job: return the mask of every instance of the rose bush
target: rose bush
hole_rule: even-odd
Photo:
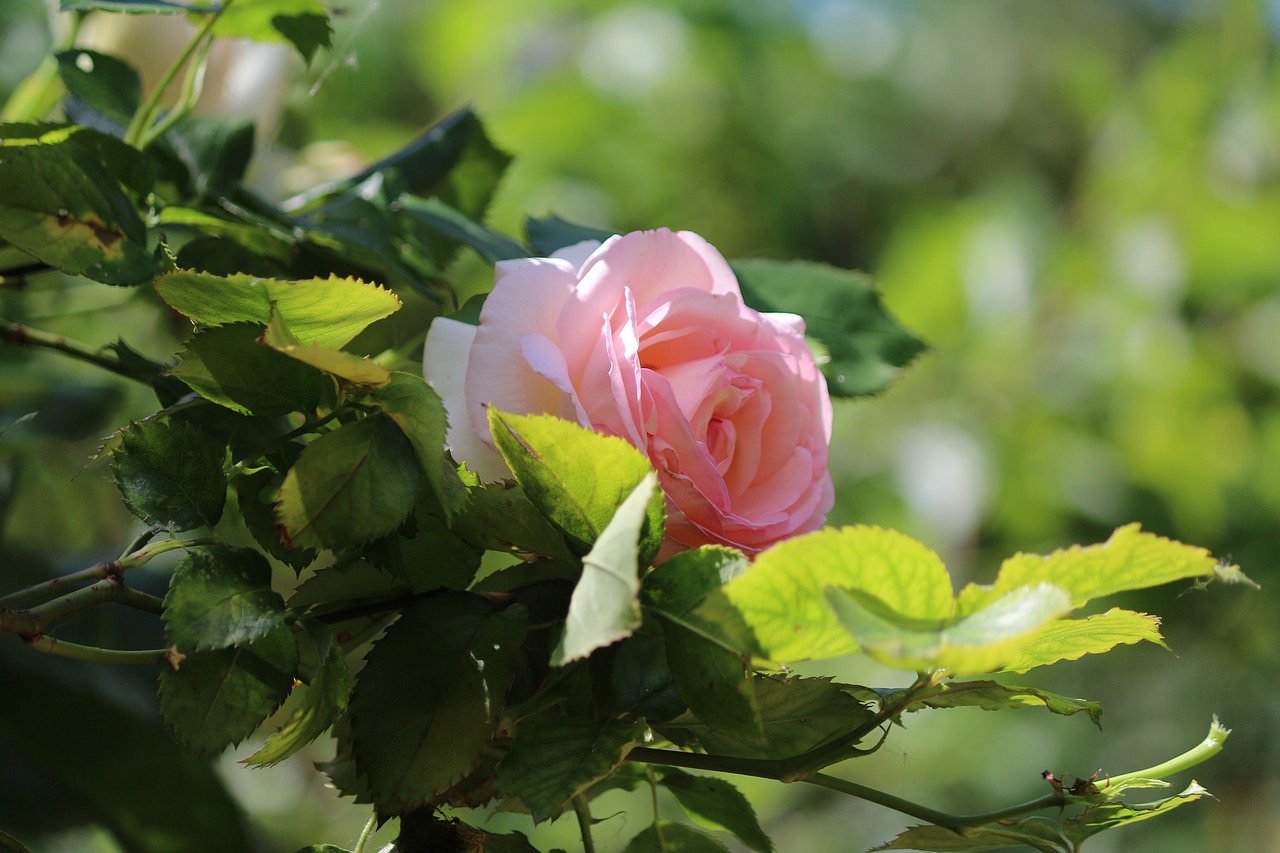
[[[758,312],[744,305],[735,275],[720,253],[695,233],[662,230],[633,233],[567,247],[547,258],[504,261],[497,265],[494,289],[485,302],[478,327],[440,317],[430,327],[424,354],[424,374],[443,399],[450,416],[449,449],[487,482],[510,475],[488,431],[487,405],[518,414],[551,413],[626,440],[647,453],[667,498],[668,524],[663,556],[704,544],[723,544],[754,554],[783,538],[820,527],[834,500],[827,463],[832,411],[825,381],[804,339],[804,321],[796,315]]]

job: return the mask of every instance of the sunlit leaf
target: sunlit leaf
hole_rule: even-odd
[[[330,375],[347,386],[365,390],[383,387],[391,381],[391,372],[377,362],[335,349],[301,343],[286,324],[279,312],[273,308],[270,319],[261,339],[262,343],[279,353]]]
[[[492,737],[511,678],[514,656],[525,632],[526,613],[519,605],[501,609],[480,596],[464,593],[448,593],[426,599],[406,611],[370,651],[351,698],[352,738],[357,767],[367,779],[379,814],[385,817],[401,814],[425,803],[460,779],[475,766]]]
[[[587,656],[592,652],[630,635],[641,623],[639,564],[639,549],[646,523],[648,510],[656,495],[660,500],[656,474],[649,472],[622,502],[587,554],[582,558],[583,572],[573,592],[561,639],[551,658],[552,666],[561,666]]]
[[[938,620],[951,617],[953,602],[949,575],[936,554],[901,533],[876,527],[857,526],[838,529],[828,529],[782,542],[759,555],[752,566],[725,586],[725,593],[746,619],[765,653],[774,660],[787,661],[831,657],[856,651],[857,643],[841,625],[823,595],[827,587],[855,589],[874,597],[896,612],[913,619]]]
[[[1078,619],[1061,620],[1045,626],[1017,656],[1003,665],[1002,670],[1020,673],[1062,660],[1075,660],[1087,654],[1101,654],[1121,644],[1132,644],[1145,641],[1167,648],[1159,631],[1160,619],[1155,616],[1114,608],[1104,613]]]
[[[241,1],[227,6],[215,25],[214,35],[225,38],[246,38],[258,41],[286,41],[293,44],[305,62],[310,62],[317,49],[330,46],[332,31],[329,23],[327,10],[321,0],[255,0],[248,2]]]
[[[620,504],[652,470],[647,458],[623,439],[594,433],[570,422],[547,415],[524,416],[505,414],[490,406],[489,423],[496,444],[531,502],[569,537],[571,545],[584,554],[604,530]],[[663,539],[664,497],[656,490],[646,511],[647,521],[640,548],[640,562],[645,565],[655,557]]]
[[[330,277],[295,281],[264,279],[248,275],[217,276],[180,269],[159,278],[155,285],[158,294],[170,307],[206,327],[249,321],[264,327],[271,318],[273,305],[299,343],[324,348],[341,348],[372,323],[397,311],[402,304],[395,294],[376,285],[349,278]]]
[[[1000,710],[1014,708],[1041,707],[1057,714],[1068,715],[1085,712],[1100,729],[1102,709],[1099,703],[1065,697],[1054,693],[1033,688],[1013,686],[990,681],[959,681],[941,683],[922,695],[918,695],[916,700],[919,704],[932,708],[965,707],[979,707],[986,710]]]

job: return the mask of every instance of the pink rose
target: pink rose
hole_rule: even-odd
[[[834,500],[827,462],[832,412],[826,384],[803,338],[804,321],[796,315],[758,312],[743,304],[737,280],[723,257],[699,235],[662,229],[612,237],[602,244],[591,241],[562,249],[550,258],[501,261],[477,327],[442,318],[432,324],[425,346],[425,375],[444,401],[450,416],[449,449],[488,482],[510,475],[487,430],[486,405],[521,414],[549,413],[625,439],[646,453],[657,472],[667,499],[668,518],[662,559],[688,547],[721,543],[754,554],[781,539],[820,527]]]

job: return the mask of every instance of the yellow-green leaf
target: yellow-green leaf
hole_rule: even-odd
[[[1045,627],[1022,651],[1017,657],[1005,663],[1002,670],[1021,673],[1062,660],[1075,660],[1087,654],[1103,653],[1119,645],[1148,641],[1167,648],[1159,630],[1160,621],[1158,617],[1117,608],[1113,608],[1105,613],[1081,619],[1059,620]]]
[[[358,356],[338,350],[302,343],[286,324],[281,314],[273,309],[262,340],[263,344],[291,358],[329,374],[347,385],[365,388],[380,388],[390,383],[392,373],[380,364]]]

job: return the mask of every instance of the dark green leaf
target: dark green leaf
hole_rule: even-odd
[[[748,561],[741,553],[714,546],[681,553],[652,570],[645,578],[645,600],[663,626],[670,665],[682,698],[700,720],[718,729],[755,742],[762,738],[761,720],[749,668],[754,640],[740,615],[720,592],[721,584],[744,569]],[[721,603],[716,619],[707,618],[710,611],[699,610],[711,595]]]
[[[498,551],[509,550],[548,557],[567,563],[576,563],[577,559],[567,545],[563,534],[542,515],[527,498],[519,485],[512,483],[482,484],[471,490],[469,502],[463,515],[454,520],[454,530],[465,539],[480,548]]]
[[[758,675],[753,679],[765,740],[758,742],[721,731],[689,715],[677,718],[661,728],[688,731],[709,753],[737,757],[780,759],[800,755],[854,732],[874,717],[873,712],[828,679]]]
[[[805,317],[808,335],[824,344],[830,359],[822,366],[832,396],[850,397],[874,394],[884,390],[900,371],[926,348],[925,344],[898,324],[882,303],[880,294],[868,276],[814,263],[744,260],[731,263],[747,304],[760,311],[793,313]]]
[[[591,547],[613,517],[618,506],[653,469],[645,455],[623,439],[595,433],[576,424],[550,416],[521,416],[504,414],[491,405],[488,410],[490,427],[496,444],[531,502],[569,537],[570,544],[583,554]],[[647,523],[640,546],[640,565],[647,565],[656,555],[663,539],[664,497],[656,490],[647,510]]]
[[[180,270],[161,277],[155,285],[158,294],[170,307],[206,327],[248,322],[263,326],[271,320],[273,307],[300,343],[327,348],[341,348],[370,324],[395,312],[402,305],[395,294],[377,285],[349,278],[330,277],[296,281],[266,280],[250,275],[217,276]]]
[[[620,643],[611,663],[610,682],[618,710],[633,717],[640,717],[657,722],[668,720],[684,711],[686,706],[677,689],[667,661],[667,646],[661,637],[636,633]]]
[[[512,676],[513,658],[525,632],[525,610],[517,605],[503,610],[481,597],[465,593],[447,593],[426,600],[405,612],[370,652],[351,699],[353,749],[358,768],[367,777],[380,816],[391,817],[427,803],[471,771],[491,740]]]
[[[466,589],[480,567],[482,552],[455,535],[442,520],[428,513],[420,506],[414,517],[396,532],[366,545],[361,552],[369,562],[391,574],[407,578],[415,592],[441,588]]]
[[[291,629],[282,625],[247,646],[196,652],[186,655],[176,670],[165,669],[160,675],[160,709],[162,718],[180,744],[191,754],[210,755],[237,744],[252,733],[265,719],[279,708],[289,693],[298,661],[297,647]]]
[[[316,554],[315,550],[290,548],[285,545],[275,518],[274,507],[284,476],[269,468],[264,468],[240,476],[235,481],[239,509],[246,526],[257,543],[271,556],[299,572],[315,560]]]
[[[1132,805],[1117,801],[1113,801],[1091,805],[1078,815],[1063,822],[1064,834],[1079,846],[1087,839],[1105,830],[1127,825],[1152,818],[1208,795],[1208,791],[1193,780],[1182,792],[1166,799]]]
[[[979,827],[964,829],[960,834],[948,828],[932,825],[912,827],[890,842],[873,849],[877,851],[884,850],[935,851],[941,853],[956,851],[982,851],[1015,848],[1030,848],[1043,853],[1074,853],[1055,822],[1038,818],[1029,818],[1006,825],[989,824]]]
[[[156,420],[140,423],[124,432],[120,447],[112,455],[111,469],[126,506],[137,516],[150,524],[167,525],[176,530],[184,530],[216,524],[222,513],[227,486],[223,471],[225,450],[196,427],[185,422]]]
[[[553,214],[542,218],[530,217],[526,220],[525,227],[529,242],[540,255],[549,256],[558,250],[584,241],[593,240],[602,242],[613,236],[616,232],[571,223]]]
[[[345,848],[341,848],[330,844],[314,844],[299,849],[296,853],[350,853]]]
[[[133,203],[125,194],[100,153],[73,141],[75,137],[94,132],[79,128],[53,128],[32,140],[28,126],[0,125],[0,237],[33,257],[64,272],[115,285],[133,285],[148,280],[159,270],[148,245],[145,227]],[[114,158],[121,145],[105,146]]]
[[[226,118],[189,118],[184,119],[166,138],[172,143],[174,155],[186,170],[191,192],[200,197],[214,199],[234,192],[247,171],[254,152],[255,126],[251,120]],[[270,239],[268,230],[259,227],[257,241],[264,242]]]
[[[301,15],[278,15],[272,18],[272,24],[276,31],[295,47],[306,63],[310,63],[318,49],[332,47],[331,43],[333,31],[327,14],[303,14]]]
[[[655,496],[661,499],[656,474],[649,472],[622,502],[583,560],[583,571],[573,593],[560,642],[551,657],[551,666],[563,666],[628,636],[641,624],[639,561],[639,549],[649,510]]]
[[[472,248],[485,260],[491,263],[502,260],[529,257],[529,251],[521,245],[473,220],[436,198],[424,199],[413,196],[404,196],[399,200],[400,208],[410,217],[443,236]]]
[[[265,636],[284,624],[286,616],[282,598],[271,589],[271,569],[266,560],[254,550],[210,544],[203,549],[191,551],[175,569],[165,601],[166,641],[183,653],[244,645]]]
[[[367,400],[387,414],[404,433],[411,443],[434,494],[448,517],[452,519],[466,506],[467,492],[455,468],[446,455],[444,449],[447,420],[444,407],[438,395],[420,376],[401,372],[393,372],[389,384],[371,393]]]
[[[239,323],[205,330],[192,337],[180,355],[180,363],[169,372],[207,399],[245,415],[276,416],[296,412],[313,413],[320,404],[327,382],[321,371],[258,343],[262,328],[248,323]]]
[[[46,671],[0,665],[0,680],[4,685],[4,701],[0,701],[0,738],[22,745],[20,750],[70,792],[60,809],[84,809],[113,834],[123,849],[134,851],[180,850],[186,853],[219,853],[253,849],[241,808],[227,792],[211,764],[190,760],[150,714],[136,715],[82,687],[88,679],[70,680],[48,677]],[[12,816],[8,800],[0,810],[6,825]]]
[[[652,853],[660,850],[666,853],[727,853],[727,847],[711,836],[682,823],[659,821],[634,837],[622,853]]]
[[[19,840],[5,832],[0,831],[0,849],[12,852],[10,853],[30,853],[29,849],[22,844]]]
[[[127,63],[115,57],[85,49],[73,49],[56,54],[58,73],[70,96],[89,109],[109,119],[123,128],[128,126],[141,101],[141,81],[136,71]]]
[[[693,775],[674,768],[661,768],[661,785],[672,792],[686,811],[713,826],[732,832],[744,845],[760,853],[772,853],[773,844],[763,831],[752,807],[745,797],[730,782],[710,777]]]
[[[298,548],[332,548],[364,543],[395,530],[414,507],[420,472],[410,443],[391,420],[378,413],[324,434],[310,443],[290,470],[281,487],[275,513],[287,546]]]
[[[585,721],[562,717],[538,716],[522,723],[511,749],[498,768],[495,782],[499,792],[505,797],[519,797],[529,808],[535,823],[557,816],[574,796],[615,770],[632,748],[642,745],[648,727],[641,721],[626,722],[617,720]]]
[[[314,621],[306,621],[305,626],[320,662],[318,671],[310,683],[296,687],[285,707],[292,710],[287,720],[279,730],[271,734],[261,748],[242,762],[247,764],[261,766],[276,764],[294,754],[328,730],[346,708],[352,687],[352,680],[343,649],[324,625]]]
[[[233,255],[255,258],[257,263],[268,263],[274,266],[289,263],[294,251],[294,241],[290,235],[269,227],[258,221],[247,222],[205,210],[177,205],[170,205],[161,210],[156,221],[167,232],[204,235],[212,239],[208,253],[217,245]],[[190,246],[202,241],[198,238],[184,245],[178,256],[178,266],[183,269],[198,269],[222,278],[233,278],[238,270],[220,271],[226,263],[216,264],[220,269],[207,269],[182,262]],[[193,253],[197,259],[203,259],[206,251],[203,247]],[[262,279],[276,276],[257,276]],[[253,270],[240,270],[251,274]]]
[[[1099,703],[1070,698],[1038,689],[1006,685],[990,681],[963,681],[959,682],[943,682],[918,699],[919,703],[931,708],[974,706],[989,710],[999,710],[1010,708],[1043,707],[1055,714],[1070,715],[1086,712],[1095,725],[1101,728],[1102,709]]]

